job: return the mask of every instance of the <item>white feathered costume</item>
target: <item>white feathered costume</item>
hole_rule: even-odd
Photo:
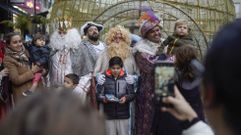
[[[72,61],[71,63],[70,54],[76,49],[77,49],[81,41],[81,39],[79,33],[77,29],[72,28],[72,29],[67,30],[67,33],[62,38],[58,32],[58,30],[53,33],[50,39],[50,43],[49,46],[52,50],[51,56],[50,56],[49,75],[49,86],[54,86],[58,87],[59,86],[63,86],[64,82],[64,77],[66,74],[73,73],[73,71],[71,65]]]

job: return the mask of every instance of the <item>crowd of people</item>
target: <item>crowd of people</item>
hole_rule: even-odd
[[[105,40],[101,41],[101,33],[104,29],[103,25],[93,22],[87,22],[78,30],[74,28],[59,25],[58,29],[50,36],[50,43],[46,42],[45,36],[39,33],[35,34],[31,45],[24,45],[21,34],[13,32],[6,34],[5,41],[0,44],[0,79],[1,83],[0,108],[0,133],[4,135],[31,134],[56,134],[121,135],[190,135],[211,135],[215,133],[221,135],[236,134],[240,133],[239,128],[240,123],[239,112],[236,105],[240,98],[239,88],[241,77],[241,66],[238,61],[241,41],[241,21],[237,20],[223,28],[215,37],[208,52],[203,66],[198,57],[188,21],[183,19],[176,20],[173,33],[163,41],[161,24],[158,17],[151,17],[140,20],[140,36],[137,41],[132,39],[133,33],[123,26],[118,25],[111,28],[105,34]],[[174,63],[175,74],[173,77],[175,85],[173,96],[164,97],[162,102],[172,106],[161,106],[155,102],[155,65],[161,62]],[[9,126],[14,127],[12,131]],[[208,124],[212,125],[211,129]]]

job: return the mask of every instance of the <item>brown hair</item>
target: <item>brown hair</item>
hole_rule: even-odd
[[[64,76],[68,78],[74,83],[72,84],[79,84],[79,81],[80,79],[78,75],[71,73]]]
[[[91,108],[87,105],[83,105],[80,98],[76,95],[70,91],[62,90],[54,90],[53,89],[28,97],[16,107],[10,115],[3,122],[0,128],[1,135],[98,135],[105,135],[105,129],[104,118],[95,110]]]
[[[189,80],[193,80],[195,76],[194,72],[190,64],[190,63],[193,59],[197,59],[197,51],[193,46],[189,45],[184,45],[184,46],[177,48],[177,50],[175,52],[176,61],[175,62],[176,67],[183,73],[183,78]]]
[[[6,35],[4,38],[5,41],[7,46],[9,46],[11,42],[12,38],[12,37],[17,35],[21,37],[21,35],[19,33],[15,32],[11,32],[7,34]]]
[[[43,34],[37,33],[36,33],[33,38],[33,42],[31,43],[35,44],[35,43],[38,39],[42,39],[45,40],[45,36]]]

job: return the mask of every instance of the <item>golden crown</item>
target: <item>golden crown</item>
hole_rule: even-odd
[[[72,24],[72,17],[68,17],[67,16],[63,17],[56,17],[58,18],[54,19],[54,23],[57,25],[55,26],[57,30],[58,29],[64,31],[66,31],[71,28]]]

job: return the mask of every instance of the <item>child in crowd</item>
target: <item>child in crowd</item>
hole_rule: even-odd
[[[64,87],[69,89],[73,90],[74,93],[80,96],[81,99],[84,104],[86,101],[86,94],[88,94],[84,91],[79,91],[79,89],[76,89],[76,88],[79,83],[80,77],[78,75],[71,73],[66,75],[65,74],[64,81]]]
[[[33,65],[33,64],[37,65],[43,69],[36,73],[35,73],[32,86],[31,87],[29,90],[27,90],[24,92],[23,93],[24,96],[28,96],[32,94],[35,90],[37,88],[38,84],[41,79],[42,75],[47,74],[48,64],[49,59],[50,49],[45,43],[45,39],[44,35],[38,33],[38,34],[35,35],[33,39],[32,45],[31,45],[28,47],[27,48],[30,54],[30,64]]]
[[[65,74],[64,81],[64,87],[70,89],[72,89],[74,92],[74,90],[78,84],[79,82],[79,76],[75,74],[67,74],[66,76]]]
[[[134,93],[134,88],[133,84],[128,84],[125,79],[126,75],[123,69],[123,62],[120,57],[114,56],[116,57],[112,57],[109,61],[109,67],[105,74],[106,79],[103,85],[97,84],[97,97],[98,101],[102,102],[104,106],[104,112],[106,115],[106,127],[107,135],[128,135],[129,124],[128,120],[130,116],[129,110],[129,106],[130,102],[134,99],[135,94]]]
[[[168,47],[167,48],[166,52],[167,54],[172,56],[175,53],[176,49],[176,48],[186,45],[192,45],[194,44],[193,41],[190,31],[190,29],[188,25],[188,21],[184,19],[180,19],[178,20],[177,20],[174,27],[174,31],[173,35],[167,37],[167,38],[163,43],[163,44]]]
[[[175,53],[176,59],[175,63],[176,73],[175,81],[178,88],[181,93],[198,115],[198,116],[201,120],[205,121],[203,110],[201,97],[200,88],[202,77],[203,71],[204,73],[204,68],[202,64],[198,61],[198,55],[197,51],[195,47],[188,45],[184,45],[186,46],[179,47],[176,51]]]

